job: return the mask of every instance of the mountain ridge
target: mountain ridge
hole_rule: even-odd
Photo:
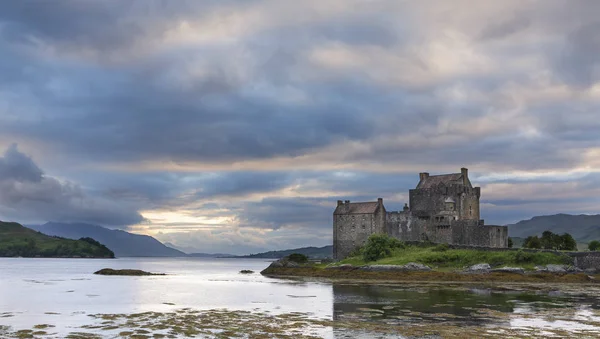
[[[279,250],[263,252],[259,253],[240,256],[235,256],[235,258],[257,258],[278,259],[282,258],[293,253],[298,253],[303,254],[310,258],[314,259],[318,259],[333,258],[333,246],[331,245],[321,247],[316,247],[312,246],[285,250]]]
[[[115,230],[96,225],[81,223],[67,223],[49,222],[42,225],[29,225],[28,227],[44,234],[72,239],[78,239],[84,237],[89,237],[94,239],[105,245],[114,252],[116,257],[183,257],[187,256],[185,253],[167,246],[151,236],[130,233],[122,230]]]
[[[539,216],[535,216],[529,219],[520,221],[516,223],[507,225],[509,229],[509,236],[524,238],[531,235],[538,235],[547,230],[557,233],[569,233],[579,242],[585,243],[594,240],[600,240],[600,214],[591,215],[585,214],[573,215],[575,214],[558,213],[558,214]]]

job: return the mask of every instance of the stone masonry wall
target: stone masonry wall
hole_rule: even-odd
[[[386,214],[384,206],[380,206],[374,214],[342,214],[333,216],[334,232],[333,250],[334,258],[339,259],[343,258],[347,256],[358,247],[363,245],[371,234],[379,233],[380,234],[387,234],[386,223]]]
[[[573,252],[568,254],[574,259],[574,266],[585,270],[592,269],[600,271],[600,252]]]

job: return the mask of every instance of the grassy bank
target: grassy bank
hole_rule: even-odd
[[[488,251],[472,249],[448,249],[443,246],[417,246],[413,245],[394,249],[390,257],[383,258],[375,261],[365,262],[360,252],[356,255],[343,260],[336,265],[351,264],[354,266],[371,265],[402,265],[412,262],[424,264],[443,271],[450,271],[467,267],[473,265],[483,263],[487,263],[493,266],[516,266],[531,269],[538,265],[559,264],[569,264],[573,261],[568,255],[543,252],[533,253],[518,251]]]
[[[79,240],[74,240],[48,236],[25,227],[17,223],[3,222],[0,221],[0,257],[72,257],[95,258],[114,258],[114,253],[103,245],[92,239],[88,238],[83,238]]]

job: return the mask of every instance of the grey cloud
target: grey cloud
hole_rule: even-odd
[[[140,222],[142,218],[133,208],[115,201],[88,196],[83,191],[80,186],[68,182],[64,183],[54,178],[44,175],[38,166],[27,156],[19,151],[16,145],[12,145],[0,159],[0,215],[3,219],[7,218],[24,222],[64,221],[85,222],[111,226],[122,226]]]
[[[485,40],[501,39],[509,36],[516,33],[529,27],[531,23],[531,19],[525,15],[521,13],[515,13],[514,17],[502,22],[490,24],[481,31],[480,35],[480,39]]]
[[[34,163],[32,159],[19,151],[16,144],[12,144],[5,152],[3,157],[0,157],[0,180],[12,180],[21,181],[40,182],[43,174],[42,170]]]
[[[582,23],[581,26],[567,35],[567,43],[562,53],[557,59],[559,73],[566,82],[580,86],[589,87],[600,80],[600,41],[600,21],[595,21],[590,23]],[[596,13],[600,14],[600,7]]]

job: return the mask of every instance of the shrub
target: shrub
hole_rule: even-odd
[[[508,240],[508,248],[513,248],[514,245],[513,242],[512,238],[509,237]]]
[[[351,257],[362,256],[363,254],[364,247],[362,246],[354,249],[354,250],[349,253],[348,257]]]
[[[600,250],[600,241],[594,240],[588,244],[588,249],[591,251],[596,251]]]
[[[288,260],[294,262],[301,264],[305,263],[308,261],[308,257],[305,255],[298,253],[293,253],[288,256]]]
[[[445,244],[440,244],[436,246],[432,249],[432,251],[437,252],[444,252],[450,249],[449,246],[450,245],[443,243]]]
[[[534,257],[532,253],[520,250],[516,253],[515,257],[515,261],[518,263],[529,263],[533,260],[533,256]]]
[[[394,249],[400,248],[404,248],[405,246],[402,242],[397,239],[388,236],[383,234],[372,234],[368,239],[362,250],[362,254],[364,262],[375,261],[387,257],[391,256]]]

